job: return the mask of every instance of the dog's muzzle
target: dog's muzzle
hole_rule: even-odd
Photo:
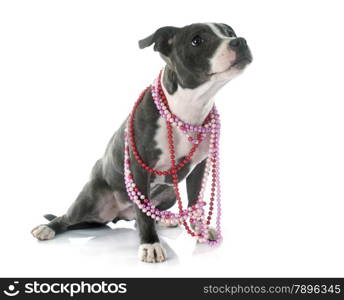
[[[245,39],[241,37],[237,37],[239,38],[234,39],[229,42],[229,48],[234,51],[235,51],[236,55],[236,59],[232,65],[232,67],[234,66],[239,69],[243,69],[246,65],[252,62],[253,58],[250,50]]]

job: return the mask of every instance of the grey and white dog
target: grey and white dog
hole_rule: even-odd
[[[244,38],[238,37],[229,25],[216,23],[198,23],[180,28],[174,27],[163,27],[138,43],[141,49],[152,45],[166,63],[162,74],[161,81],[171,111],[185,122],[201,125],[214,105],[213,95],[228,82],[241,73],[252,60],[251,53]],[[39,240],[49,240],[59,233],[72,229],[104,225],[109,222],[116,222],[120,220],[136,220],[140,238],[139,256],[142,261],[151,263],[164,261],[167,253],[159,242],[154,220],[142,213],[130,200],[125,189],[124,176],[124,133],[127,119],[110,139],[103,157],[95,163],[90,178],[74,202],[64,215],[57,217],[53,215],[45,215],[50,223],[35,227],[31,234]],[[134,124],[137,148],[143,160],[150,166],[159,170],[170,169],[170,163],[166,124],[156,108],[148,89],[136,111]],[[143,194],[150,195],[150,198],[160,210],[168,210],[176,201],[171,176],[156,176],[147,172],[132,158],[131,168],[137,185]],[[196,202],[208,151],[209,140],[205,139],[198,148],[193,157],[180,171],[178,175],[179,181],[186,180],[189,207]],[[174,134],[176,161],[182,160],[190,150],[190,144],[182,133],[176,130]],[[210,238],[214,232],[209,233]]]

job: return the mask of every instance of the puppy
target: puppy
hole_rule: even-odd
[[[213,95],[229,81],[240,74],[253,59],[245,39],[237,36],[232,28],[226,24],[210,23],[198,23],[180,28],[174,27],[163,27],[138,43],[141,49],[152,45],[166,63],[161,75],[161,84],[171,111],[183,121],[200,126],[205,120],[214,105]],[[124,180],[124,137],[127,119],[110,139],[103,157],[96,162],[92,170],[90,178],[74,202],[63,216],[45,215],[50,223],[35,227],[31,234],[39,240],[51,240],[55,235],[70,229],[83,228],[102,225],[120,220],[136,220],[140,238],[139,256],[142,261],[151,263],[165,261],[166,253],[160,243],[155,227],[155,221],[142,212],[128,197]],[[137,149],[143,161],[154,169],[165,170],[170,169],[170,160],[165,121],[160,115],[153,101],[150,89],[148,89],[136,110],[134,125]],[[138,188],[145,195],[150,195],[150,199],[159,210],[166,210],[173,206],[176,202],[171,175],[156,176],[143,169],[133,157],[132,149],[130,149],[131,163],[131,170]],[[192,158],[178,173],[178,182],[186,179],[188,206],[195,204],[201,185],[210,140],[206,138],[199,146]],[[187,156],[190,150],[190,144],[178,129],[174,133],[174,141],[176,161],[179,162]]]

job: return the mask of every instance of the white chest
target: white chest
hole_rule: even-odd
[[[156,165],[154,169],[161,170],[168,170],[171,168],[171,164],[169,148],[167,137],[167,129],[165,120],[163,118],[159,118],[158,125],[160,126],[156,132],[154,139],[157,144],[157,146],[162,152]],[[173,136],[175,152],[176,160],[177,161],[181,158],[186,156],[189,154],[193,144],[188,141],[186,136],[177,128],[173,128]],[[194,167],[201,162],[206,158],[208,154],[209,144],[209,137],[206,137],[197,148],[191,160],[188,174],[190,174]],[[154,183],[164,183],[164,179],[163,176],[157,176]]]

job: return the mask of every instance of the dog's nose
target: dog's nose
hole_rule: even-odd
[[[238,49],[239,48],[246,47],[247,45],[246,40],[244,38],[240,37],[235,39],[229,42],[229,46],[234,50]]]

